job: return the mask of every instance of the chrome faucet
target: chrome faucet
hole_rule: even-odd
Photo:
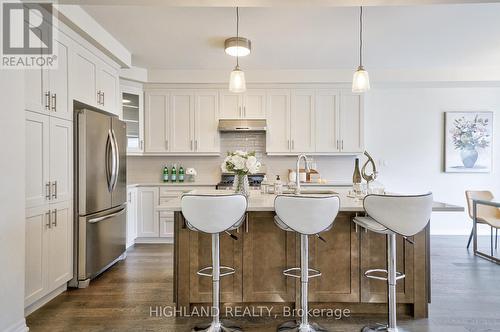
[[[300,184],[300,163],[301,159],[304,159],[306,172],[308,172],[310,171],[308,158],[307,157],[305,154],[301,154],[297,157],[296,168],[296,183],[295,194],[299,195],[301,191]]]

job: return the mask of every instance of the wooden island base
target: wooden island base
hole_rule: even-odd
[[[234,240],[226,234],[220,234],[221,265],[235,268],[235,274],[221,278],[221,314],[227,313],[226,308],[257,310],[261,307],[272,308],[273,314],[281,315],[291,308],[300,308],[300,279],[284,277],[282,271],[287,268],[300,266],[300,246],[299,235],[281,230],[274,223],[274,212],[247,212],[247,221],[234,233],[239,239]],[[382,314],[387,313],[386,282],[366,278],[363,273],[370,268],[386,268],[386,236],[356,228],[352,221],[355,212],[341,212],[337,217],[334,228],[321,234],[326,243],[311,235],[309,243],[310,267],[321,271],[322,276],[310,279],[309,288],[309,298],[310,308],[339,309],[349,309],[352,314]],[[197,276],[196,272],[204,267],[211,266],[211,235],[187,230],[181,212],[175,212],[174,287],[174,300],[179,311],[188,313],[196,307],[212,305],[212,283],[211,278]],[[397,291],[398,313],[425,319],[428,315],[428,304],[430,299],[429,226],[413,238],[414,245],[398,236],[397,253],[397,270],[406,274],[406,278],[398,282]]]

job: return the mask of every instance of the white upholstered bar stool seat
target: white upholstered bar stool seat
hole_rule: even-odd
[[[212,289],[213,302],[211,311],[213,315],[211,323],[195,327],[192,331],[223,332],[237,332],[242,330],[240,328],[228,323],[224,323],[220,321],[220,277],[232,274],[235,272],[233,268],[220,266],[220,251],[219,234],[239,227],[245,219],[245,215],[247,207],[247,200],[245,196],[241,195],[199,195],[187,194],[182,196],[181,201],[181,210],[187,226],[190,230],[207,233],[212,235],[212,266],[203,268],[197,272],[198,275],[212,277],[213,291]]]
[[[293,231],[299,233],[301,237],[301,263],[300,268],[293,267],[283,271],[283,275],[301,279],[301,320],[288,322],[280,325],[277,330],[282,332],[289,331],[306,332],[327,331],[316,323],[309,322],[308,317],[308,279],[321,276],[320,272],[314,269],[309,269],[308,244],[308,235],[315,235],[328,230],[332,227],[339,210],[340,204],[339,196],[318,196],[278,195],[275,200],[275,209],[276,215],[274,219],[277,226],[286,231]],[[300,275],[292,273],[300,271]]]
[[[408,195],[404,196],[386,195],[370,195],[366,196],[363,202],[365,211],[369,215],[365,217],[355,217],[354,222],[358,225],[370,231],[386,235],[387,239],[387,270],[383,269],[372,269],[365,272],[365,276],[369,278],[387,281],[388,291],[388,326],[383,326],[377,325],[364,327],[361,331],[365,332],[374,331],[399,331],[396,322],[396,284],[397,280],[404,278],[404,274],[396,272],[396,235],[399,234],[407,238],[415,235],[424,229],[429,222],[432,210],[433,198],[432,193],[428,193],[421,195]],[[388,277],[382,277],[376,274],[384,272]]]

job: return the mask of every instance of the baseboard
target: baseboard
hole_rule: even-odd
[[[25,317],[26,317],[53,299],[57,296],[67,290],[67,285],[66,283],[44,296],[30,305],[25,308]]]
[[[7,328],[4,332],[25,332],[29,331],[29,328],[27,327],[25,319],[23,317],[23,319],[12,325],[8,327]]]
[[[173,237],[169,238],[136,238],[135,241],[136,244],[172,244],[174,241]]]

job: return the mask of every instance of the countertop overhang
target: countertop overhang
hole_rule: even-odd
[[[274,202],[276,195],[272,194],[261,194],[260,191],[251,191],[248,200],[247,212],[270,211],[274,211]],[[348,190],[344,189],[336,189],[337,193],[340,198],[340,212],[364,212],[363,204],[363,200],[348,197]],[[464,212],[464,207],[435,201],[433,205],[433,212]],[[165,204],[157,207],[157,211],[181,211],[181,198],[177,198],[169,201]],[[196,194],[206,194],[217,195],[230,194],[233,192],[229,190],[194,190],[189,193]],[[327,195],[314,195],[317,196],[329,196]]]

